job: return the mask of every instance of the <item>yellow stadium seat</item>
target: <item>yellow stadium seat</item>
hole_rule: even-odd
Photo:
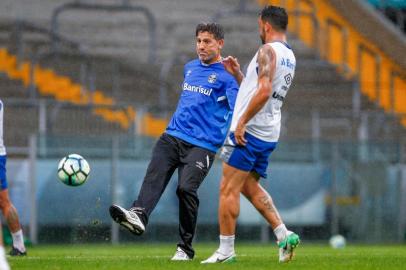
[[[50,96],[59,101],[68,102],[77,105],[84,105],[92,103],[98,105],[110,106],[116,103],[114,99],[105,95],[102,91],[98,90],[91,92],[85,89],[79,84],[73,82],[69,77],[58,75],[51,69],[43,68],[38,65],[32,67],[30,62],[23,62],[18,67],[16,56],[9,54],[6,48],[0,48],[0,71],[4,72],[12,79],[22,81],[25,86],[30,85],[31,73],[31,68],[34,68],[34,78],[33,83],[36,87],[41,95]],[[94,108],[93,113],[101,117],[106,121],[119,124],[124,129],[128,129],[136,117],[136,111],[131,105],[124,109],[114,110],[107,108]],[[145,135],[154,136],[159,136],[165,129],[167,124],[167,120],[154,118],[150,114],[146,114],[143,120],[145,127]]]

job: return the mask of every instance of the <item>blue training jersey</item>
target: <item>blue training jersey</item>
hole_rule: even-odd
[[[239,86],[233,76],[226,71],[222,63],[218,62],[207,66],[198,59],[191,61],[184,66],[184,80],[182,86],[183,90],[176,110],[166,130],[168,134],[192,144],[209,150],[215,152],[222,146],[230,124],[237,94]]]

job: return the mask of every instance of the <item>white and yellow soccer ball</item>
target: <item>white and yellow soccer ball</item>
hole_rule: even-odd
[[[65,184],[71,186],[78,186],[84,184],[88,178],[90,173],[90,167],[88,163],[81,155],[75,154],[71,154],[61,159],[58,165],[58,169],[57,174],[60,181]]]

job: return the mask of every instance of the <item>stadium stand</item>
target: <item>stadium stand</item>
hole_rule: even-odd
[[[71,213],[58,221],[65,226],[66,219],[75,224],[75,210],[84,205],[82,199],[87,198],[90,206],[102,197],[102,207],[88,208],[100,212],[114,201],[113,181],[118,179],[127,185],[116,187],[123,198],[137,188],[138,183],[134,178],[141,179],[155,138],[166,126],[167,118],[173,110],[179,95],[183,64],[189,59],[195,57],[193,36],[196,23],[214,19],[225,26],[226,36],[224,55],[236,55],[244,67],[260,45],[257,28],[258,3],[285,4],[291,16],[289,40],[297,56],[296,78],[283,108],[283,129],[278,153],[272,158],[276,165],[273,181],[280,179],[290,190],[292,181],[296,181],[300,191],[326,190],[326,196],[321,195],[322,216],[328,223],[323,223],[321,237],[327,237],[330,223],[353,233],[352,239],[370,239],[375,226],[392,225],[384,232],[393,233],[398,217],[395,192],[382,195],[387,190],[396,189],[392,167],[404,164],[406,149],[402,143],[405,137],[406,90],[405,75],[406,58],[398,53],[406,51],[403,36],[374,16],[373,9],[367,9],[354,0],[281,0],[263,1],[207,0],[203,1],[179,0],[133,0],[125,1],[103,0],[42,0],[39,6],[38,1],[4,0],[0,5],[0,96],[6,105],[6,127],[5,140],[8,147],[27,147],[29,134],[39,134],[38,161],[47,166],[43,171],[51,175],[38,180],[44,189],[38,199],[39,210],[50,204],[53,208],[38,213],[42,225],[58,226],[52,223],[64,202],[60,197],[64,189],[54,179],[55,162],[64,154],[79,151],[92,160],[92,168],[96,181],[73,194],[77,200],[68,199],[81,206],[70,208]],[[89,4],[122,7],[123,3],[148,9],[155,20],[155,28],[150,26],[144,13],[135,13],[89,9]],[[212,210],[216,208],[213,189],[207,191],[206,217],[214,217]],[[338,189],[336,204],[346,216],[339,220],[332,207],[334,180]],[[44,226],[39,232],[40,237],[61,241],[60,237],[53,237]],[[30,66],[35,66],[38,74],[34,84],[29,84]],[[52,20],[53,12],[68,2],[72,5]],[[165,209],[164,223],[176,210]],[[253,237],[248,227],[244,227],[250,240],[259,235],[259,229]],[[161,241],[162,227],[157,227],[155,237]],[[155,51],[151,41],[151,29],[155,30]],[[115,135],[120,135],[114,153],[113,148]],[[372,235],[373,239],[389,240],[382,235]],[[120,162],[120,175],[112,168]],[[313,230],[303,227],[303,234],[311,234]],[[50,146],[41,148],[41,138]],[[61,234],[63,239],[70,238],[71,234]],[[34,227],[31,239],[36,240]],[[304,180],[307,184],[306,189],[301,188]],[[211,236],[217,226],[212,224]],[[308,189],[313,180],[314,190]],[[218,181],[216,175],[209,181]],[[369,190],[372,185],[380,187]],[[374,193],[371,202],[369,193]]]
[[[386,0],[382,1],[374,0],[368,0],[366,1],[378,10],[391,21],[401,30],[406,33],[406,2],[402,0]]]
[[[358,1],[298,1],[299,8],[303,14],[291,21],[290,30],[308,46],[316,48],[321,58],[326,60],[334,66],[343,79],[351,79],[358,83],[363,96],[357,101],[355,95],[352,103],[354,110],[358,105],[360,110],[369,112],[373,111],[373,115],[383,118],[387,117],[387,128],[394,138],[399,138],[404,130],[399,128],[399,121],[405,125],[405,76],[404,72],[405,58],[400,55],[406,46],[406,42],[399,32],[395,32],[377,19],[375,15]],[[298,8],[296,1],[280,1],[285,3],[291,12]],[[382,138],[379,133],[370,132],[370,138]],[[360,111],[352,111],[353,116],[360,115]],[[357,20],[355,15],[361,16],[362,13],[363,21]],[[397,112],[397,119],[392,116],[392,112]],[[363,108],[361,104],[370,105]],[[366,97],[368,102],[362,101]],[[298,74],[303,71],[298,69]],[[348,91],[345,95],[351,95]],[[277,4],[278,1],[271,1]],[[376,35],[377,31],[381,34]]]
[[[106,97],[104,94],[97,90],[92,93],[81,92],[81,86],[74,83],[67,77],[59,76],[52,70],[35,66],[33,80],[32,84],[34,85],[40,94],[46,97],[50,96],[54,97],[57,101],[64,102],[70,102],[77,105],[82,104],[109,105],[114,105],[113,99]],[[6,49],[0,49],[0,70],[5,73],[10,80],[17,81],[21,81],[24,87],[27,89],[31,82],[31,71],[32,65],[28,62],[23,62],[18,64],[15,56],[8,53]],[[134,113],[129,106],[127,112],[121,111],[105,111],[105,109],[101,108],[94,109],[93,112],[105,118],[105,120],[121,124],[124,128],[128,129],[129,125],[129,119],[134,118]],[[2,97],[4,98],[8,98],[7,93],[13,97],[17,94],[21,94],[21,86],[12,88],[13,83],[3,86],[7,89]],[[66,122],[61,120],[61,124]],[[28,91],[25,91],[27,96]],[[68,123],[73,121],[66,121]]]
[[[148,135],[158,135],[166,125],[166,112],[173,110],[178,96],[182,65],[186,59],[194,57],[193,35],[195,25],[200,21],[216,18],[225,26],[227,35],[225,53],[238,56],[241,63],[246,64],[259,45],[256,21],[258,7],[255,2],[241,1],[239,7],[232,1],[215,1],[211,4],[179,0],[169,3],[162,1],[137,1],[134,5],[147,8],[155,15],[158,40],[154,65],[148,57],[151,47],[148,22],[138,14],[119,12],[95,11],[87,8],[71,7],[53,17],[60,35],[80,45],[80,49],[59,49],[54,55],[39,57],[41,51],[52,51],[54,45],[63,46],[63,42],[54,42],[49,34],[30,32],[19,37],[8,14],[2,14],[2,40],[12,37],[7,43],[13,53],[1,49],[0,56],[10,58],[3,62],[3,68],[19,67],[19,71],[7,72],[9,78],[21,80],[24,86],[28,86],[29,62],[33,54],[38,56],[38,71],[37,89],[41,95],[50,95],[56,100],[75,104],[86,103],[89,99],[100,105],[124,104],[125,109],[115,112],[106,107],[92,110],[116,128],[106,125],[106,134],[113,130],[122,134],[127,134],[134,121],[139,120],[138,132]],[[391,78],[386,69],[401,70],[392,59],[370,44],[342,17],[333,13],[334,1],[310,1],[298,1],[298,7],[295,1],[271,1],[275,4],[285,2],[291,14],[290,40],[298,58],[297,76],[286,103],[283,136],[287,139],[301,139],[323,135],[324,139],[333,138],[353,139],[358,137],[362,112],[367,112],[370,120],[385,118],[391,121],[384,127],[370,131],[370,138],[399,137],[399,119],[391,114],[392,110],[400,114],[404,113],[403,96],[404,81],[401,76]],[[50,30],[54,27],[51,23],[52,13],[68,1],[43,1],[41,10],[28,14],[21,11],[24,18],[39,28]],[[381,98],[377,101],[375,85],[379,82],[371,80],[370,74],[376,74],[374,58],[378,54],[384,65],[379,69],[383,77],[380,83],[385,83],[382,92],[394,88],[392,100],[385,97],[392,95],[378,94]],[[344,45],[347,40],[355,40],[367,52],[373,51],[372,56],[367,53],[361,55],[362,70],[357,70],[357,49],[354,44]],[[113,1],[78,1],[80,7],[80,3],[103,5],[118,4]],[[9,44],[19,38],[23,40],[23,49]],[[167,76],[159,78],[166,63],[169,70]],[[83,95],[82,88],[94,91],[91,97]],[[319,40],[321,30],[326,31],[326,40]],[[17,65],[17,54],[26,61],[21,65]],[[78,128],[68,128],[69,132],[85,132]],[[219,13],[220,6],[229,11],[224,14]],[[350,37],[343,39],[346,28]],[[136,110],[147,113],[138,117]],[[164,94],[160,91],[163,87],[168,91]],[[345,57],[345,49],[351,53]],[[361,96],[358,92],[358,87],[363,91]],[[361,79],[358,85],[357,73]],[[33,94],[25,93],[26,98]],[[175,8],[182,5],[182,10]]]

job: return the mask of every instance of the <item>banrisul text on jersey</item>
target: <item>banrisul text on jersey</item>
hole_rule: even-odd
[[[184,80],[182,84],[182,93],[176,110],[167,128],[166,132],[171,135],[197,146],[216,152],[223,143],[230,124],[233,110],[238,89],[238,85],[234,77],[225,70],[223,65],[219,62],[208,65],[203,64],[197,59],[186,64],[184,68]]]

